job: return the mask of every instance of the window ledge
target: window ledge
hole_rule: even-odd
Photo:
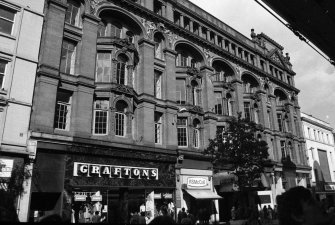
[[[16,37],[12,35],[1,32],[0,31],[0,36],[8,38],[14,40],[16,40]]]

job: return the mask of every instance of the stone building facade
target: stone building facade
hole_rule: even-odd
[[[150,218],[154,217],[162,204],[166,204],[175,215],[183,206],[194,212],[202,206],[206,210],[216,208],[219,215],[218,200],[212,205],[212,200],[221,199],[214,187],[212,165],[202,152],[208,144],[208,139],[214,137],[217,129],[224,129],[231,118],[242,112],[243,116],[258,123],[265,131],[258,136],[269,143],[269,154],[274,163],[267,173],[274,196],[295,184],[297,175],[305,182],[309,169],[307,165],[297,96],[300,91],[294,87],[294,74],[288,55],[283,56],[283,47],[264,34],[255,34],[253,30],[249,39],[190,2],[186,0],[179,1],[165,0],[108,0],[47,0],[45,10],[45,17],[30,126],[30,140],[36,142],[37,152],[33,179],[31,211],[62,212],[70,205],[69,192],[75,205],[86,199],[100,199],[103,206],[102,214],[108,212],[108,222],[130,222],[129,213],[142,207]],[[51,199],[46,206],[42,204],[42,198]]]
[[[3,182],[0,189],[8,189],[7,181],[11,178],[13,169],[18,168],[25,168],[27,173],[31,170],[30,159],[34,158],[34,151],[30,151],[30,147],[28,141],[28,131],[31,112],[36,73],[43,21],[44,0],[8,0],[4,1],[0,1],[0,169],[0,178]],[[30,194],[30,178],[24,184],[24,192],[18,199],[16,206],[20,221],[27,221],[27,216]]]
[[[302,112],[301,115],[302,123],[304,134],[306,141],[306,145],[308,160],[308,162],[312,169],[310,174],[311,178],[309,187],[311,188],[313,192],[319,200],[323,199],[327,199],[329,206],[334,204],[335,178],[335,174],[334,153],[335,149],[333,133],[333,129],[330,124],[312,116]]]

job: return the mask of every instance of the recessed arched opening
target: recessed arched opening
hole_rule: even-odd
[[[199,119],[194,119],[193,122],[193,147],[198,148],[200,147],[200,127],[201,123]]]
[[[165,39],[162,33],[158,32],[157,31],[154,35],[155,48],[155,52],[154,54],[155,58],[161,59],[164,60],[164,57],[163,50],[165,47]]]
[[[234,77],[234,72],[232,68],[227,63],[220,60],[215,60],[214,62],[213,60],[212,66],[214,69],[214,73],[212,76],[212,80],[215,81],[230,82]]]
[[[281,106],[285,104],[287,101],[287,95],[281,90],[280,89],[276,89],[274,92],[274,93],[276,100],[276,104],[277,106]]]
[[[259,84],[258,82],[252,75],[248,74],[243,74],[242,77],[243,87],[244,93],[254,93],[258,90],[259,86]]]
[[[125,101],[121,100],[120,100],[116,102],[115,107],[116,111],[115,112],[115,134],[116,136],[120,136],[122,137],[126,135],[126,127],[127,119],[126,114],[128,106],[128,105]]]
[[[196,48],[189,44],[185,43],[180,43],[176,45],[175,50],[177,53],[178,54],[176,58],[176,66],[185,67],[199,68],[204,65],[204,59],[202,55]]]

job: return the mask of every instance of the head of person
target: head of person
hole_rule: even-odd
[[[96,210],[95,215],[99,215],[99,212],[97,211]]]
[[[183,206],[182,211],[185,212],[185,208]]]
[[[168,213],[167,207],[164,205],[163,204],[160,208],[161,214],[163,215],[167,215]]]
[[[299,186],[290,189],[281,195],[277,196],[278,214],[279,224],[282,225],[327,225],[330,223],[330,219],[321,208],[317,203],[312,196],[310,191],[303,187]]]

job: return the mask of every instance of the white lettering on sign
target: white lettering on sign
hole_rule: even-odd
[[[98,177],[120,178],[139,179],[145,179],[158,180],[158,168],[153,168],[133,167],[121,166],[96,164],[86,163],[74,162],[73,175],[74,176]]]
[[[207,179],[203,177],[188,177],[187,180],[187,186],[194,187],[202,187],[207,186]]]
[[[8,159],[0,158],[0,177],[3,178],[7,178],[11,177],[11,175],[13,167],[14,160],[12,159]]]

